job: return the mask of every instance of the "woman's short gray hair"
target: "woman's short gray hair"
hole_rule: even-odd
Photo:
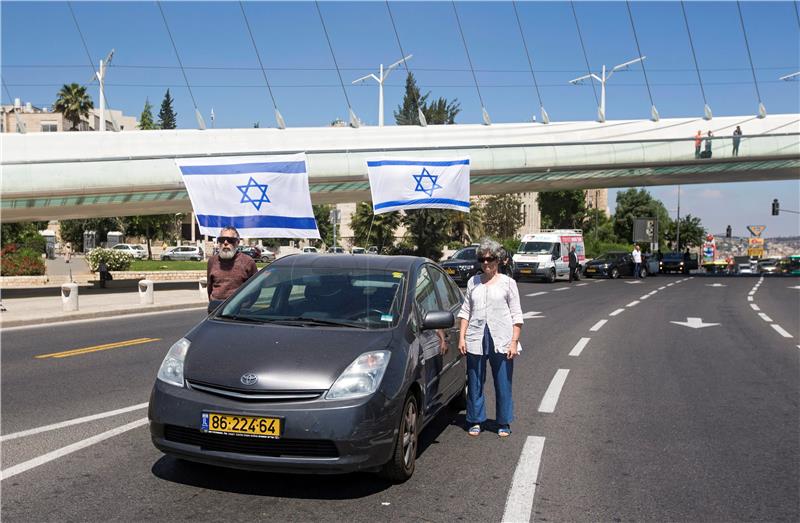
[[[497,257],[498,259],[502,257],[504,250],[501,244],[496,241],[489,238],[485,238],[481,240],[479,245],[478,252],[484,254],[488,254]]]

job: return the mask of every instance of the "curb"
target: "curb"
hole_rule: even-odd
[[[106,318],[134,314],[208,307],[208,302],[197,301],[199,302],[164,305],[158,305],[123,309],[88,312],[65,313],[61,316],[41,318],[36,318],[4,321],[0,322],[0,329],[23,326],[31,326],[68,321],[99,318]]]

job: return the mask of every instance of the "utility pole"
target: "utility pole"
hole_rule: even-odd
[[[383,63],[379,65],[379,76],[372,74],[367,75],[353,81],[352,84],[361,83],[371,78],[377,82],[379,87],[378,120],[379,127],[384,127],[384,82],[392,71],[401,64],[411,59],[414,55],[408,55],[387,67],[384,71]]]
[[[677,211],[676,234],[676,252],[681,252],[679,240],[680,240],[680,203],[681,187],[682,186],[678,185],[678,198]]]
[[[630,65],[643,61],[646,57],[645,55],[635,59],[615,66],[606,75],[606,65],[602,65],[601,76],[591,73],[569,81],[570,84],[576,85],[581,84],[588,79],[593,78],[601,84],[601,96],[597,114],[597,121],[602,123],[606,121],[606,83],[615,72],[628,69]]]
[[[114,53],[114,49],[112,49],[107,56],[105,60],[100,60],[99,65],[99,70],[95,73],[99,82],[99,97],[100,119],[100,131],[106,131],[105,108],[104,80],[107,67],[110,63]]]

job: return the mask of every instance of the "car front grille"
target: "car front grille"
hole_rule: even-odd
[[[515,263],[517,269],[537,269],[538,267],[538,262],[519,262]]]
[[[165,439],[172,442],[198,446],[203,450],[273,457],[302,457],[325,458],[339,458],[339,453],[333,441],[328,440],[276,439],[206,433],[196,429],[169,425],[165,425],[164,429]]]
[[[288,391],[258,390],[250,390],[234,388],[222,387],[197,381],[187,380],[187,384],[191,389],[241,401],[254,402],[285,402],[308,401],[319,398],[326,391],[322,390],[292,390]]]

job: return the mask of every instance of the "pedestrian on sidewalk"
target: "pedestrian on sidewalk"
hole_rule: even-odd
[[[105,261],[101,260],[98,264],[98,272],[100,284],[100,288],[106,288],[106,282],[112,280],[113,278],[111,274]]]
[[[67,242],[65,246],[64,253],[65,263],[70,263],[70,261],[72,253],[72,248],[71,243]]]
[[[639,245],[635,244],[632,252],[632,256],[634,263],[634,269],[633,274],[635,279],[640,278],[640,274],[642,258],[642,256]]]
[[[572,283],[573,279],[577,280],[578,260],[574,245],[571,245],[569,251],[569,283]]]
[[[703,138],[702,137],[702,133],[699,129],[696,135],[694,140],[695,146],[695,159],[699,159],[701,155],[701,147]]]
[[[210,300],[225,300],[235,292],[244,282],[257,273],[257,268],[253,259],[246,254],[236,251],[240,238],[238,231],[235,227],[230,226],[222,228],[218,237],[219,252],[208,259],[207,268],[207,289]]]
[[[732,140],[733,146],[732,155],[737,158],[739,154],[739,148],[742,132],[738,124],[733,133],[733,138]]]
[[[478,258],[483,272],[475,275],[469,280],[464,302],[459,313],[459,352],[467,358],[468,392],[466,418],[469,436],[479,436],[482,430],[482,424],[487,420],[483,388],[486,376],[487,359],[491,367],[495,389],[498,436],[504,438],[511,434],[510,424],[513,420],[512,377],[514,360],[521,350],[519,342],[523,320],[517,284],[513,279],[500,273],[498,269],[502,247],[494,240],[484,239],[478,249]]]

